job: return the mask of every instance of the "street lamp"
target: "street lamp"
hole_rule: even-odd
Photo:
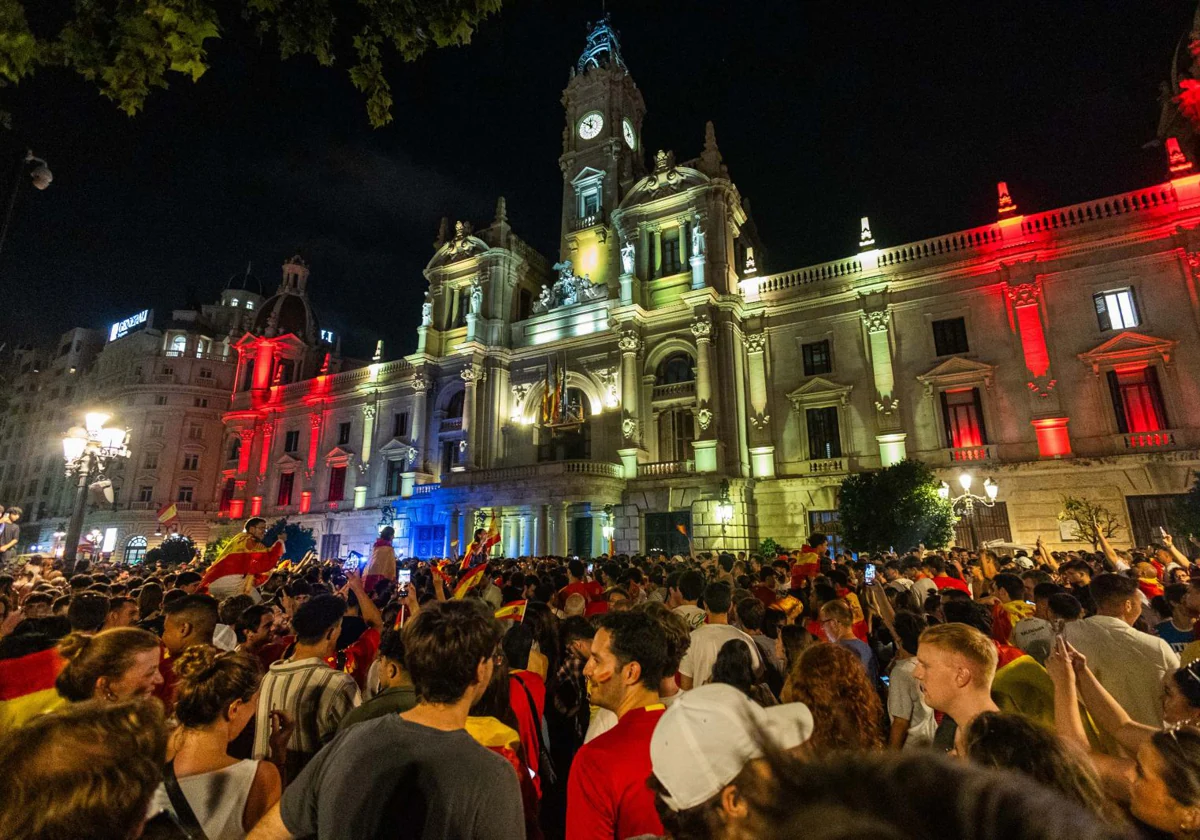
[[[605,546],[606,550],[609,555],[613,555],[613,538],[615,534],[615,527],[614,523],[615,519],[613,507],[610,503],[603,508],[603,519],[602,532],[605,542]]]
[[[973,475],[965,471],[958,476],[958,482],[964,492],[960,495],[951,497],[951,486],[944,480],[938,490],[938,494],[942,499],[950,501],[955,514],[968,520],[973,540],[978,543],[975,534],[975,526],[972,517],[977,506],[988,508],[994,507],[999,488],[997,483],[992,478],[986,478],[983,483],[984,495],[972,494]]]
[[[75,499],[67,530],[63,558],[64,566],[73,572],[87,502],[89,485],[95,480],[104,479],[104,471],[114,460],[128,457],[128,430],[106,425],[111,418],[110,414],[94,411],[86,413],[83,427],[72,427],[62,439],[63,450],[67,478],[77,478]]]
[[[32,151],[28,151],[19,162],[3,223],[0,227],[0,251],[2,251],[20,187],[23,181],[22,175],[27,173],[34,188],[44,190],[49,186],[53,179],[52,174],[44,160],[33,155]]]

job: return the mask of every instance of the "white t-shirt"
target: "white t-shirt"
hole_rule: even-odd
[[[1179,657],[1164,639],[1134,629],[1119,618],[1097,615],[1082,620],[1069,622],[1063,630],[1063,638],[1087,658],[1088,665],[1098,680],[1134,721],[1157,728],[1162,727],[1162,681],[1165,675],[1181,666]]]
[[[753,666],[756,672],[761,668],[761,659],[757,646],[751,637],[737,628],[727,624],[705,624],[693,630],[690,639],[690,646],[680,665],[679,671],[681,675],[691,678],[693,688],[703,685],[710,680],[714,663],[722,646],[730,640],[743,640],[750,650]]]
[[[694,630],[703,625],[706,619],[706,611],[694,605],[685,604],[673,609],[674,613],[682,617],[688,625],[690,630]]]
[[[937,726],[933,710],[926,704],[918,683],[913,674],[917,661],[916,657],[896,661],[891,670],[888,694],[888,713],[891,718],[901,718],[909,721],[909,727],[903,749],[915,749],[931,746]]]

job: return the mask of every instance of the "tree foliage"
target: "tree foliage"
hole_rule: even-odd
[[[1187,494],[1176,500],[1175,506],[1171,513],[1170,520],[1173,531],[1180,537],[1200,539],[1200,478],[1198,478]]]
[[[309,551],[315,550],[316,544],[313,530],[298,523],[289,522],[286,518],[280,518],[270,525],[264,537],[264,544],[270,546],[282,535],[286,542],[286,548],[281,559],[287,559],[295,563],[299,563]]]
[[[145,558],[146,565],[153,567],[173,568],[191,561],[195,558],[195,543],[187,536],[173,534],[162,541],[160,545],[147,551]]]
[[[348,70],[351,83],[366,96],[367,117],[376,128],[392,122],[392,92],[384,73],[386,50],[406,61],[415,60],[429,49],[467,44],[482,21],[500,10],[502,0],[244,0],[238,3],[215,0],[76,0],[70,15],[57,31],[35,32],[27,20],[24,0],[0,0],[0,87],[17,83],[41,66],[60,66],[78,72],[131,117],[142,109],[153,88],[166,88],[171,74],[197,81],[209,68],[207,45],[229,29],[233,16],[240,14],[262,41],[274,40],[282,59],[309,55],[323,66],[334,66],[338,55],[349,51],[355,62]]]
[[[923,544],[929,547],[941,547],[952,541],[955,518],[951,504],[938,495],[939,484],[929,466],[917,461],[906,460],[876,472],[860,473],[849,476],[842,483],[839,504],[839,515],[843,540],[847,546],[855,550],[877,552],[894,549],[901,551]]]
[[[774,538],[769,537],[762,540],[758,549],[758,553],[768,562],[772,562],[780,553],[781,547]]]
[[[1122,528],[1115,514],[1103,505],[1084,498],[1065,495],[1061,499],[1061,510],[1057,519],[1066,522],[1074,522],[1080,539],[1091,544],[1094,550],[1098,549],[1100,542],[1099,533],[1110,539]]]

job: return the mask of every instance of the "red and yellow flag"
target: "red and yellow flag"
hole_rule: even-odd
[[[522,622],[525,614],[527,602],[525,599],[511,602],[494,613],[495,618],[499,620],[509,620]]]

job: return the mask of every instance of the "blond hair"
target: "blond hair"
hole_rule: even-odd
[[[976,628],[960,623],[947,623],[927,628],[919,637],[918,648],[928,645],[956,654],[967,660],[983,685],[990,685],[996,671],[998,662],[998,653],[995,643],[987,636]]]
[[[110,629],[91,635],[76,633],[69,634],[59,643],[58,652],[67,662],[56,679],[55,687],[60,694],[69,701],[77,702],[91,699],[95,692],[97,680],[103,677],[114,682],[131,667],[137,654],[160,647],[159,639],[153,634],[140,628],[124,627]]]

